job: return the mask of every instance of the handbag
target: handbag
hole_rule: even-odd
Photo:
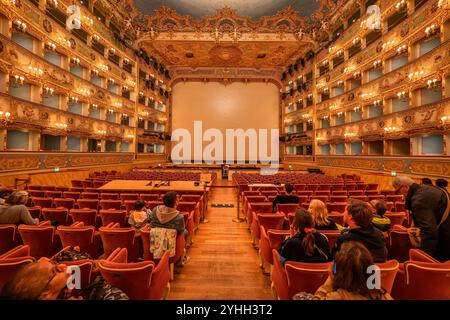
[[[414,248],[420,248],[421,246],[421,238],[420,234],[421,232],[420,228],[414,226],[414,222],[413,220],[411,227],[407,229],[407,233],[408,233],[411,244]],[[440,222],[437,227],[437,231],[438,230],[443,222],[446,221],[449,215],[450,211],[450,200],[449,196],[447,192],[443,191],[446,196],[447,200],[447,207],[444,213]]]

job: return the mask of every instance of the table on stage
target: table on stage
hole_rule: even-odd
[[[206,191],[203,185],[194,186],[194,181],[170,181],[170,185],[163,185],[156,188],[155,184],[161,184],[163,181],[137,180],[113,180],[104,185],[98,189],[102,191],[130,191],[128,192],[137,191],[177,191],[181,192],[186,191]]]

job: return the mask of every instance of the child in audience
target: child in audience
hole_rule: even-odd
[[[321,201],[316,199],[312,199],[310,203],[308,210],[314,218],[315,228],[318,230],[338,230],[338,228],[336,224],[333,220],[328,217],[328,211],[326,205]]]
[[[141,200],[137,200],[134,205],[135,209],[135,210],[130,211],[130,215],[128,221],[129,224],[138,231],[149,223],[149,213],[146,209],[145,206],[145,202]]]
[[[374,264],[371,254],[363,244],[355,241],[347,241],[342,245],[340,249],[336,254],[334,263],[331,268],[329,276],[325,283],[316,291],[315,296],[323,300],[392,300],[392,297],[382,288],[369,288],[368,284],[372,283],[369,278],[375,274],[368,271],[370,266]]]
[[[388,231],[391,227],[391,222],[389,218],[384,215],[385,214],[387,210],[387,206],[385,201],[381,199],[377,199],[369,202],[373,209],[373,216],[372,223],[375,227],[384,232]]]
[[[314,228],[314,221],[312,215],[302,209],[297,209],[291,229],[291,237],[287,239],[283,242],[279,251],[281,258],[283,264],[286,261],[309,262],[324,262],[328,261],[330,256],[328,239],[323,235],[317,232]]]

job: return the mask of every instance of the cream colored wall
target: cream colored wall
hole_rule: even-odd
[[[278,129],[279,125],[279,90],[274,84],[268,83],[233,83],[226,85],[215,82],[204,83],[200,82],[180,82],[174,86],[173,90],[172,115],[172,126],[173,130],[180,128],[189,129],[193,138],[194,121],[199,120],[203,121],[203,133],[206,129],[213,128],[218,128],[222,133],[225,140],[225,129],[236,129],[241,128],[245,130],[250,128],[261,129]],[[247,142],[246,155],[246,159],[248,159],[248,144]],[[191,156],[194,157],[192,141]],[[203,144],[204,148],[208,143]],[[225,149],[223,153],[225,158]]]

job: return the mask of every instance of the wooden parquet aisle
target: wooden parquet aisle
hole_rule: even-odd
[[[236,223],[231,220],[236,216],[236,197],[234,189],[215,189],[210,196],[209,205],[217,203],[233,203],[235,208],[213,208],[209,206],[206,216],[209,222],[201,225],[195,236],[193,245],[189,250],[190,261],[183,269],[180,274],[175,274],[175,278],[171,285],[171,289],[168,299],[173,300],[230,299],[273,299],[270,288],[270,280],[268,275],[263,275],[259,266],[258,252],[252,247],[250,235],[245,222]],[[232,182],[218,180],[219,184],[228,185]]]

